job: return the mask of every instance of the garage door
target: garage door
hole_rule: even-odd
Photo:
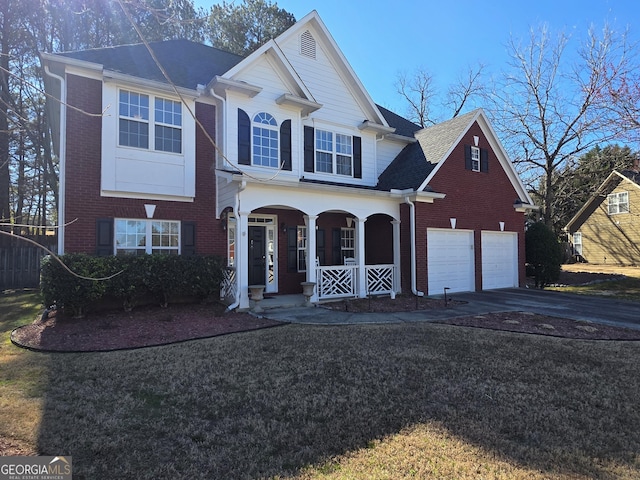
[[[518,256],[517,233],[511,232],[481,232],[482,252],[482,287],[484,290],[491,289],[518,287]]]
[[[473,240],[473,231],[428,229],[427,233],[428,267],[428,295],[442,294],[445,287],[449,288],[448,292],[452,293],[457,292],[471,291],[475,290],[475,278]]]

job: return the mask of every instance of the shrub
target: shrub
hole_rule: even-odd
[[[88,308],[104,298],[121,301],[126,311],[132,309],[141,298],[152,296],[158,299],[162,306],[167,306],[171,298],[184,297],[191,297],[201,300],[219,292],[223,274],[223,263],[218,257],[204,256],[143,255],[134,257],[129,256],[94,257],[84,254],[67,254],[59,258],[75,275],[66,270],[56,259],[49,257],[43,262],[41,278],[41,288],[46,305],[55,303],[74,316],[84,316]],[[77,277],[103,278],[117,274],[108,280],[88,280]]]
[[[532,272],[535,278],[535,284],[536,288],[543,288],[558,279],[560,274],[563,251],[558,239],[553,231],[543,223],[537,222],[529,226],[525,234],[526,256],[526,260],[529,272]]]

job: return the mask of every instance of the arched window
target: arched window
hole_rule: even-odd
[[[267,112],[261,112],[254,116],[253,120],[252,135],[252,140],[253,164],[256,165],[279,168],[279,154],[278,127],[275,118]]]

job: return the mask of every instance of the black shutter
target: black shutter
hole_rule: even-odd
[[[287,227],[287,266],[289,272],[297,272],[297,227]]]
[[[113,230],[114,226],[114,220],[111,218],[104,219],[96,219],[96,256],[109,256],[114,254],[114,234]]]
[[[471,148],[471,146],[469,145],[464,145],[465,165],[465,169],[468,170],[472,170]]]
[[[325,233],[324,229],[317,229],[316,232],[316,255],[319,261],[320,265],[326,265],[325,248]]]
[[[332,231],[332,247],[333,265],[341,265],[343,262],[341,244],[341,228],[334,228]]]
[[[353,149],[354,171],[354,178],[362,178],[362,156],[361,137],[355,136],[353,138]]]
[[[292,171],[292,164],[291,131],[291,120],[287,120],[282,123],[280,129],[280,153],[282,165],[283,170]]]
[[[181,255],[188,256],[195,255],[196,251],[196,223],[194,222],[183,221],[181,224]]]
[[[251,123],[248,114],[242,110],[238,108],[238,164],[243,165],[251,165],[251,137],[250,133],[251,129]]]
[[[313,127],[305,126],[304,129],[304,172],[314,172],[314,135],[314,131]]]
[[[480,157],[481,161],[480,166],[480,171],[483,172],[488,172],[488,162],[489,164],[488,157],[488,150],[486,149],[480,149]]]

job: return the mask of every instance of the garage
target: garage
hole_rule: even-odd
[[[483,290],[506,288],[518,287],[518,250],[517,233],[513,232],[493,232],[481,231],[482,267],[482,286]]]
[[[442,294],[447,286],[449,293],[475,291],[474,244],[473,231],[440,229],[427,229],[428,293],[432,295]]]

